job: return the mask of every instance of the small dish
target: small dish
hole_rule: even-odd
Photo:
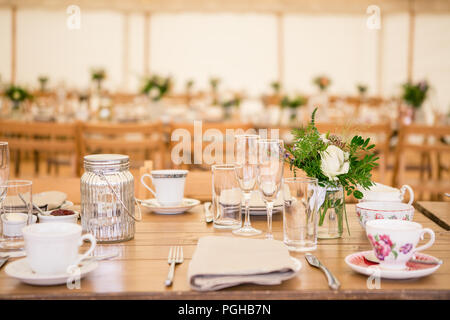
[[[40,223],[59,222],[71,223],[75,223],[76,225],[79,216],[79,212],[72,210],[75,213],[71,215],[58,216],[54,216],[50,214],[52,212],[56,210],[51,210],[53,211],[48,211],[47,210],[46,215],[38,214],[39,220]]]
[[[407,268],[403,270],[393,270],[380,268],[377,263],[372,262],[366,259],[366,256],[370,254],[371,251],[362,251],[364,252],[359,252],[348,255],[345,259],[345,263],[354,271],[368,276],[379,276],[385,279],[411,279],[423,277],[431,274],[437,270],[441,265],[439,264],[428,264],[412,262],[410,261],[406,263]],[[436,261],[437,259],[433,256],[417,252],[414,259],[426,261]]]
[[[177,206],[161,206],[154,197],[150,199],[140,200],[138,201],[145,207],[151,209],[154,213],[161,214],[169,215],[174,214],[180,214],[185,212],[200,204],[199,200],[187,198],[183,198],[182,203]]]
[[[67,273],[51,275],[44,275],[33,272],[28,262],[27,258],[23,258],[9,263],[5,268],[5,273],[9,276],[31,285],[44,286],[50,286],[55,285],[66,284],[69,279],[75,277],[74,275]],[[93,271],[98,267],[98,263],[94,261],[91,261],[87,263],[82,263],[80,266],[80,271],[79,275],[80,279],[84,278],[88,274]]]

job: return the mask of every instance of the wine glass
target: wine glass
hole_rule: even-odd
[[[258,142],[258,187],[266,204],[268,228],[266,236],[267,239],[273,239],[272,230],[272,215],[274,203],[279,194],[282,185],[284,166],[284,160],[283,156],[284,152],[284,144],[282,140],[276,139],[260,139]]]
[[[9,179],[9,153],[8,142],[1,142],[0,140],[0,186],[5,184],[4,183]],[[0,188],[0,206],[2,202],[6,195],[7,188]]]
[[[244,236],[254,236],[262,233],[262,231],[252,227],[250,222],[249,205],[251,193],[256,187],[258,158],[258,144],[259,136],[257,135],[244,134],[244,135],[235,135],[235,170],[239,185],[244,197],[245,211],[245,217],[243,226],[241,228],[233,230],[233,234]]]

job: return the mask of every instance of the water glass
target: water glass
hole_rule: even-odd
[[[0,213],[0,217],[2,228],[0,243],[0,248],[4,250],[24,250],[24,244],[22,230],[25,226],[36,222],[37,218],[32,215],[32,181],[24,180],[8,180],[0,184],[0,190],[3,190],[5,197],[1,204]]]
[[[284,242],[290,251],[298,251],[302,252],[315,250],[317,246],[317,235],[318,213],[317,201],[318,191],[318,183],[316,178],[307,178],[296,177],[292,178],[286,178],[284,182],[290,192],[285,192],[283,220],[283,224]]]
[[[242,223],[241,214],[241,203],[242,195],[236,175],[234,165],[227,164],[223,165],[212,165],[212,189],[213,203],[212,207],[213,213],[213,223],[215,228],[224,229],[236,229],[240,228]]]

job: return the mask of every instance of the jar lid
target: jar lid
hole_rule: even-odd
[[[92,155],[88,155],[84,157],[84,163],[86,167],[86,165],[95,166],[102,166],[128,164],[129,162],[129,157],[128,155],[116,154],[94,154]]]

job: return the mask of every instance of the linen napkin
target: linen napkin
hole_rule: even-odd
[[[47,210],[52,210],[61,206],[65,202],[67,198],[67,194],[59,191],[49,191],[40,193],[36,194],[33,194],[32,199],[34,204],[39,207],[43,207],[47,206]],[[16,207],[19,208],[24,207],[24,202],[17,196],[7,196],[4,201],[4,205],[12,207]]]
[[[199,239],[195,252],[189,265],[188,274],[188,280],[192,289],[199,291],[212,291],[247,283],[251,283],[263,285],[274,285],[279,284],[283,281],[294,277],[296,273],[294,261],[290,257],[287,247],[280,241],[275,240],[253,239],[211,236],[207,236]]]

